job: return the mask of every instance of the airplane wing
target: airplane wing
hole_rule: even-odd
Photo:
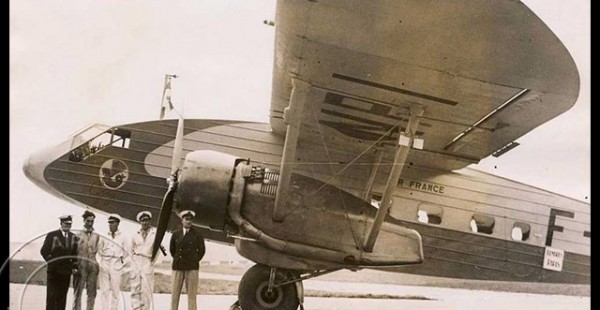
[[[387,154],[386,149],[395,143],[397,132],[395,126],[406,128],[411,106],[418,105],[424,109],[416,135],[424,140],[422,149],[412,149],[406,161],[412,165],[444,170],[458,169],[478,161],[501,149],[510,147],[512,142],[547,121],[568,110],[576,101],[579,91],[579,76],[574,62],[566,49],[552,32],[532,11],[519,1],[499,0],[407,1],[310,0],[306,1],[278,1],[275,24],[276,32],[270,123],[273,131],[285,136],[287,125],[284,119],[301,118],[294,164],[321,179],[336,176],[345,177],[345,188],[361,190],[380,151]],[[284,115],[293,94],[293,79],[307,82],[309,86],[303,98],[304,106],[301,114]],[[393,160],[384,154],[381,167]]]

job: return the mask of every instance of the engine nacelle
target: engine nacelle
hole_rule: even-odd
[[[186,208],[192,209],[196,212],[197,216],[194,221],[200,225],[209,227],[216,230],[223,230],[227,212],[228,195],[232,185],[232,176],[237,162],[244,159],[231,155],[214,151],[195,151],[187,154],[179,175],[179,182],[176,197],[176,209],[181,210],[182,206]]]
[[[272,217],[279,178],[278,173],[254,164],[247,159],[213,151],[196,151],[188,154],[179,175],[179,181],[176,193],[176,209],[188,208],[196,212],[195,223],[216,230],[224,231],[232,229],[239,238],[235,245],[240,254],[252,260],[267,265],[295,269],[313,269],[395,266],[421,263],[423,259],[421,236],[415,231],[402,226],[399,221],[389,218],[382,224],[379,238],[372,251],[366,252],[362,247],[377,210],[365,201],[336,187],[306,176],[293,174],[290,181],[290,189],[285,195],[285,218],[283,222],[275,222]]]

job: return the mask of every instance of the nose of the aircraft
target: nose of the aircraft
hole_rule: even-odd
[[[39,187],[52,194],[57,195],[59,194],[47,181],[44,177],[44,171],[50,164],[68,151],[68,148],[64,143],[56,146],[43,149],[32,154],[24,161],[22,169],[27,178]]]
[[[46,159],[48,157],[43,156],[44,151],[39,151],[29,156],[24,162],[23,165],[23,171],[27,178],[35,184],[40,187],[47,191],[49,190],[49,185],[44,178],[44,171],[50,162],[50,161]]]
[[[29,171],[31,171],[30,162],[30,157],[28,157],[23,163],[23,164],[22,168],[24,173],[27,177],[27,178],[31,180],[32,178],[32,173]]]

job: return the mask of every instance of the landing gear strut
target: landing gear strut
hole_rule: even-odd
[[[292,271],[261,265],[255,265],[248,270],[241,279],[238,292],[239,304],[243,310],[260,310],[269,309],[296,310],[300,303],[298,291],[298,284],[301,288],[301,281],[291,282],[300,277]],[[284,283],[283,285],[278,283]]]

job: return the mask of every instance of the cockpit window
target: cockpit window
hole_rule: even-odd
[[[73,135],[71,149],[73,149],[78,146],[79,146],[93,138],[108,130],[110,127],[105,125],[95,124],[84,129]]]
[[[129,144],[130,140],[131,132],[127,130],[116,128],[112,136],[111,141],[111,145],[117,147],[125,148],[129,148]]]
[[[69,156],[69,160],[75,162],[79,162],[101,150],[108,146],[127,148],[129,147],[131,132],[127,130],[116,128],[105,131],[98,135],[72,150]],[[78,139],[86,138],[95,128],[93,127],[74,137],[74,141]]]

